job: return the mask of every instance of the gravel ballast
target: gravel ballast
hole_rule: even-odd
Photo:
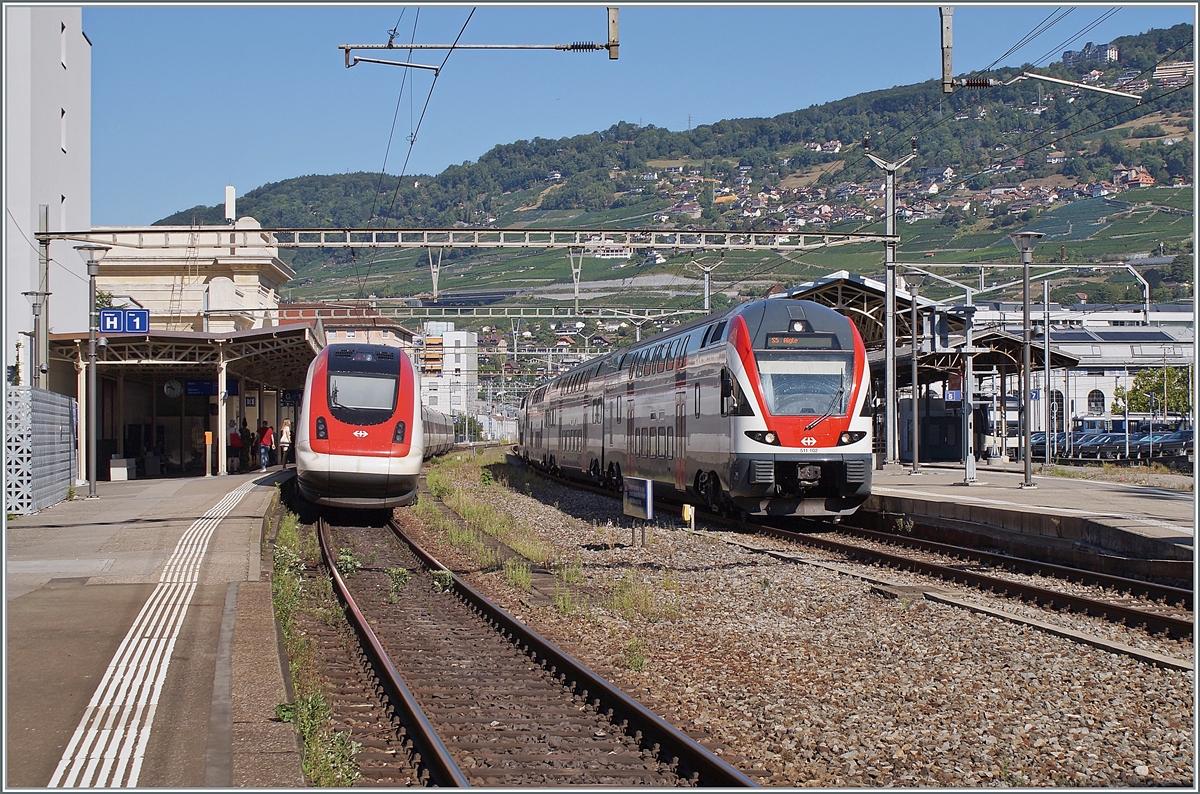
[[[985,615],[913,597],[884,597],[862,580],[752,552],[721,542],[722,533],[651,527],[646,546],[634,545],[629,526],[619,527],[620,502],[541,481],[523,470],[490,462],[493,484],[481,484],[478,460],[461,455],[444,466],[460,489],[536,531],[553,544],[562,562],[582,567],[582,584],[555,584],[571,594],[571,608],[509,585],[501,571],[480,572],[443,537],[424,528],[412,511],[396,511],[406,530],[491,598],[670,721],[695,735],[763,784],[782,786],[1194,785],[1193,673],[1164,669]],[[884,578],[908,581],[896,571],[882,571]]]

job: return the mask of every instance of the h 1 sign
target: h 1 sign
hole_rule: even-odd
[[[108,334],[117,333],[147,333],[149,325],[149,309],[125,309],[101,309],[99,313],[99,332]]]

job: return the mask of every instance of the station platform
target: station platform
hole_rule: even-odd
[[[263,549],[265,518],[277,492],[276,483],[295,472],[275,470],[206,478],[154,479],[97,483],[99,499],[76,498],[31,515],[9,519],[6,534],[6,722],[5,787],[162,787],[303,786],[294,726],[274,721],[274,705],[287,699],[271,601],[270,552]]]
[[[1111,573],[1148,575],[1191,580],[1195,538],[1196,508],[1193,491],[1059,476],[1041,476],[1034,465],[1033,488],[1025,488],[1023,463],[977,466],[976,483],[966,486],[963,464],[921,464],[919,474],[912,475],[910,464],[882,468],[873,472],[872,494],[860,512],[882,524],[909,517],[918,523],[954,530],[983,526],[992,541],[1006,550],[1067,565],[1098,564]]]

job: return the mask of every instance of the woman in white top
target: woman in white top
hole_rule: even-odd
[[[284,419],[279,438],[280,460],[283,469],[287,469],[287,464],[288,456],[292,442],[292,432],[290,419]]]

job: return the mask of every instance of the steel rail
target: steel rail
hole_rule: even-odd
[[[1194,633],[1194,621],[1061,592],[1011,580],[962,570],[949,566],[919,560],[874,549],[869,549],[825,538],[760,525],[739,522],[745,527],[770,536],[811,545],[857,558],[903,568],[949,580],[961,582],[980,589],[1015,595],[1022,599],[1061,607],[1132,626],[1145,625],[1149,632],[1167,631],[1172,636],[1192,638]]]
[[[1050,574],[1058,578],[1118,589],[1156,600],[1160,599],[1183,605],[1189,609],[1193,608],[1193,591],[1156,583],[1024,558],[936,541],[901,536],[881,531],[843,525],[838,526],[838,531],[874,540],[952,556],[962,556],[1028,573]]]
[[[459,768],[414,697],[402,680],[351,594],[337,568],[329,546],[324,518],[317,520],[317,534],[324,559],[336,592],[346,608],[350,620],[380,674],[381,681],[395,705],[403,714],[402,720],[420,755],[421,762],[428,770],[436,785],[443,787],[470,787],[467,778]]]
[[[665,758],[673,758],[677,773],[683,781],[688,779],[688,773],[698,776],[698,785],[722,787],[758,787],[757,783],[719,758],[584,665],[519,621],[466,583],[403,533],[394,520],[388,526],[399,540],[409,546],[415,555],[430,569],[449,572],[453,578],[455,593],[469,606],[499,629],[512,643],[540,660],[550,673],[575,690],[583,692],[586,699],[599,699],[601,708],[610,710],[610,720],[640,733],[642,742],[657,748]]]
[[[1079,596],[997,577],[979,574],[886,552],[869,549],[804,533],[795,532],[746,521],[733,520],[701,510],[708,519],[735,528],[821,548],[861,559],[876,561],[953,581],[958,581],[983,590],[1016,595],[1022,599],[1058,606],[1131,626],[1145,625],[1149,632],[1167,631],[1170,635],[1192,638],[1194,634],[1194,621]],[[619,495],[607,489],[554,476],[537,470],[543,476],[565,485],[606,495],[616,499]],[[1036,566],[1049,565],[1033,561],[1027,561]]]

